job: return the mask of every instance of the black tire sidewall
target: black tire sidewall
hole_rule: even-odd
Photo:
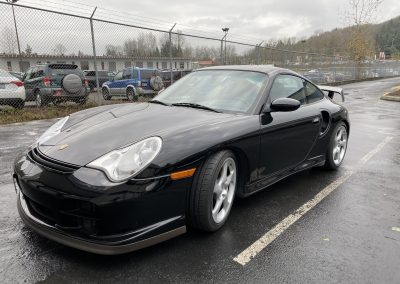
[[[128,88],[126,92],[127,97],[128,101],[135,102],[139,99],[137,97],[135,91],[135,90],[131,88]],[[129,93],[130,92],[132,92],[132,98],[130,98]]]
[[[332,170],[335,170],[339,168],[343,162],[344,158],[343,159],[340,163],[341,164],[337,165],[334,163],[333,156],[333,148],[335,144],[335,139],[337,131],[341,126],[344,126],[346,130],[347,136],[347,140],[348,138],[348,130],[346,124],[343,122],[341,121],[337,123],[337,124],[333,130],[329,141],[329,145],[327,150],[326,157],[325,168]],[[345,155],[347,151],[347,146],[346,144]]]
[[[215,154],[207,159],[202,166],[196,173],[190,196],[189,205],[189,222],[192,227],[205,231],[215,231],[222,227],[229,217],[230,212],[232,208],[238,184],[239,179],[238,164],[235,156],[230,150],[225,150]],[[230,157],[234,160],[236,168],[236,183],[234,195],[231,206],[224,220],[219,223],[215,222],[212,216],[213,196],[214,185],[224,161]]]
[[[111,97],[110,94],[109,90],[107,88],[103,88],[102,91],[103,98],[106,100],[110,100]]]

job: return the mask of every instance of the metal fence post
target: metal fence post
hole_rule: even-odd
[[[173,61],[172,46],[172,31],[176,25],[176,22],[169,31],[169,49],[170,65],[170,83],[172,86],[173,80],[173,70],[172,65]]]
[[[220,65],[224,64],[223,63],[223,39],[225,38],[222,38],[221,41],[220,56]]]
[[[26,70],[22,70],[22,60],[20,44],[18,32],[17,26],[15,13],[14,8],[14,7],[13,3],[17,1],[11,1],[12,12],[13,16],[14,24],[16,35],[17,44],[19,57],[19,66],[20,72],[24,72]]]
[[[91,35],[92,39],[93,57],[94,67],[95,71],[96,83],[97,92],[98,100],[98,104],[101,105],[102,103],[101,104],[100,90],[98,72],[97,64],[96,51],[94,34],[93,21],[93,17],[97,9],[97,7],[96,6],[90,18]]]
[[[263,41],[261,42],[257,45],[258,54],[257,52],[257,65],[260,65],[261,49],[261,45],[265,42]]]

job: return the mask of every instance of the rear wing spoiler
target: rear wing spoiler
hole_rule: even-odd
[[[343,89],[341,88],[329,86],[325,86],[319,85],[318,87],[323,91],[329,92],[328,93],[328,97],[332,99],[333,99],[334,94],[336,93],[341,95],[342,101],[343,102],[345,101]]]

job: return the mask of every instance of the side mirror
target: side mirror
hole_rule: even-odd
[[[300,101],[294,99],[288,98],[278,98],[271,103],[270,108],[271,111],[284,112],[294,111],[298,109],[299,108],[301,104]]]

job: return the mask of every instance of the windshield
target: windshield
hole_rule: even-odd
[[[190,73],[172,85],[156,97],[156,100],[169,104],[183,103],[198,104],[217,110],[221,111],[246,113],[255,105],[260,94],[260,91],[263,85],[267,80],[267,75],[262,73],[248,71],[226,70],[206,70]]]

